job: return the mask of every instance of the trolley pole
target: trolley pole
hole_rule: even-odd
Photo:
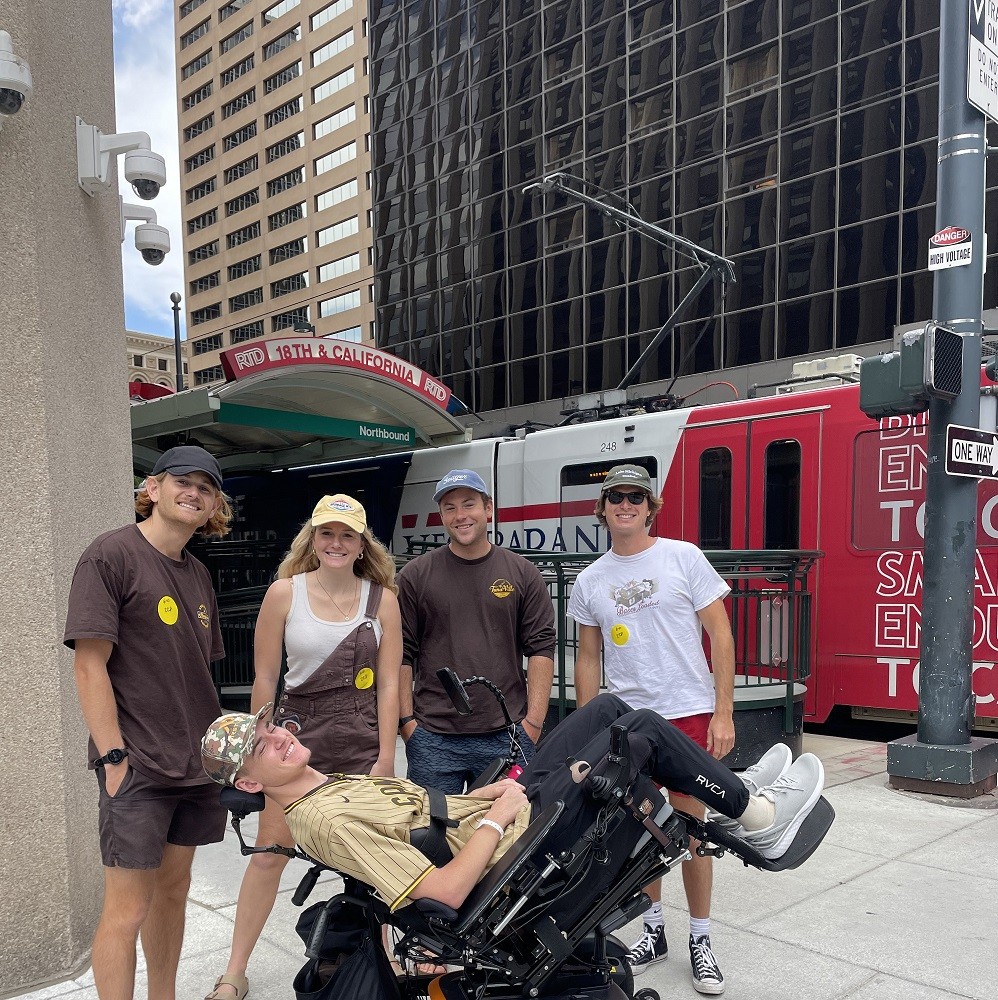
[[[935,271],[933,320],[957,332],[963,339],[962,389],[955,399],[930,399],[918,723],[917,735],[888,745],[888,774],[893,787],[964,797],[978,795],[995,788],[998,769],[998,742],[971,737],[975,706],[972,682],[978,479],[947,474],[947,426],[979,427],[983,278],[985,254],[984,208],[986,149],[985,115],[968,100],[968,56],[973,0],[942,0],[941,7],[936,233],[953,226],[971,233],[972,262]]]

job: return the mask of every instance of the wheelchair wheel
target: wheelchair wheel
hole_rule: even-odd
[[[651,988],[643,988],[634,993],[634,1000],[660,1000],[660,996],[658,992]]]

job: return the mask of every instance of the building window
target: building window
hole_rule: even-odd
[[[254,103],[256,99],[255,86],[222,106],[222,118],[226,119],[237,113],[237,112]]]
[[[180,19],[184,18],[202,5],[207,0],[186,0],[181,5],[179,9],[180,15]]]
[[[219,248],[219,243],[217,239],[192,250],[188,252],[189,263],[192,264],[205,260],[217,255]]]
[[[227,235],[227,248],[232,249],[260,237],[261,233],[261,225],[259,221],[256,222],[237,230]]]
[[[316,104],[343,89],[354,84],[355,80],[355,67],[350,66],[312,89],[312,103]]]
[[[242,41],[252,36],[254,28],[253,22],[250,21],[234,32],[223,39],[220,43],[220,53],[225,54]]]
[[[357,144],[355,140],[330,152],[314,161],[315,176],[318,176],[356,158],[357,154]]]
[[[258,337],[263,336],[264,332],[262,319],[248,324],[230,329],[230,342],[234,345]]]
[[[293,99],[265,114],[265,127],[269,129],[295,115],[301,112],[302,108],[302,97],[297,97]]]
[[[184,163],[185,173],[190,172],[200,167],[213,160],[215,153],[215,145],[213,144],[185,159]]]
[[[272,180],[267,182],[267,193],[268,197],[272,197],[277,194],[303,183],[305,179],[304,167],[297,167],[290,171],[277,177]]]
[[[157,360],[157,365],[158,371],[164,372],[168,371],[168,363],[166,359],[161,358]]]
[[[280,1],[262,13],[262,24],[267,25],[275,21],[284,14],[298,6],[301,0],[280,0]]]
[[[305,306],[272,316],[271,321],[272,333],[291,328],[295,325],[309,322],[309,311],[307,306]]]
[[[228,266],[228,280],[233,281],[261,270],[261,255],[258,254],[254,256]]]
[[[185,96],[183,100],[183,109],[185,112],[190,110],[202,101],[208,98],[213,93],[213,82],[209,81],[197,90]]]
[[[253,155],[229,168],[226,168],[224,172],[224,180],[226,184],[230,183],[254,171],[258,168],[258,154]]]
[[[271,58],[301,39],[301,29],[300,24],[296,26],[263,46],[264,60]]]
[[[251,2],[251,0],[232,0],[219,9],[219,18],[220,22],[237,13]]]
[[[217,303],[197,309],[191,311],[191,323],[194,327],[221,317],[221,303]],[[198,346],[204,341],[193,341],[193,349],[195,354],[203,353]],[[219,347],[221,345],[219,336]],[[205,348],[206,351],[212,348]]]
[[[300,76],[302,71],[303,65],[301,60],[298,60],[264,80],[264,90],[265,94],[269,94],[280,87]]]
[[[229,217],[248,208],[258,204],[260,200],[258,187],[253,189],[225,202],[225,216]]]
[[[299,149],[303,148],[305,139],[304,132],[298,132],[270,146],[266,150],[266,162],[270,163],[286,155]]]
[[[224,87],[229,85],[246,73],[253,69],[255,60],[253,55],[251,54],[221,74],[221,86]]]
[[[216,178],[212,177],[207,180],[186,190],[186,203],[190,204],[198,200],[215,191],[216,187]]]
[[[223,150],[227,152],[252,138],[256,136],[257,132],[257,124],[254,120],[242,128],[230,134],[223,139]]]
[[[181,36],[180,43],[181,51],[205,35],[210,30],[211,22],[209,18],[202,22]]]
[[[232,313],[263,303],[263,288],[257,288],[229,298],[229,311]]]
[[[268,216],[268,223],[269,231],[274,231],[306,217],[306,204],[302,202]]]
[[[358,343],[362,342],[362,330],[360,326],[355,326],[324,335],[324,339],[335,339],[349,341]]]
[[[313,68],[354,45],[354,29],[350,28],[311,53],[311,64]]]
[[[308,287],[308,272],[297,273],[272,282],[270,286],[271,298],[277,298],[297,291],[306,290]]]
[[[319,301],[319,315],[324,318],[344,312],[359,307],[361,303],[360,291],[356,290]]]
[[[344,275],[360,268],[360,256],[358,252],[332,261],[318,267],[318,282],[324,282]]]
[[[194,373],[194,385],[201,385],[223,380],[225,376],[221,365],[216,365],[198,371]]]
[[[327,135],[349,123],[356,121],[356,106],[352,104],[313,124],[314,139],[318,139]]]
[[[353,7],[353,0],[337,0],[310,17],[310,29],[313,31],[349,10]]]
[[[183,132],[185,141],[190,141],[199,136],[214,126],[214,114],[213,112],[194,123],[184,128]]]
[[[359,231],[359,223],[358,216],[354,216],[317,231],[317,247],[323,247],[351,235],[356,235]]]
[[[187,231],[189,235],[199,231],[217,222],[217,209],[214,208],[205,213],[189,220],[187,224]]]
[[[302,238],[290,241],[272,249],[269,252],[269,260],[271,265],[276,264],[307,252],[307,238]]]
[[[350,198],[358,196],[358,184],[356,178],[316,195],[316,211],[320,211],[336,205]]]
[[[133,367],[140,368],[144,368],[144,355],[138,354],[132,356],[132,363]]]
[[[216,271],[202,277],[195,279],[190,282],[190,294],[193,295],[218,287],[220,283],[220,273]]]
[[[186,80],[203,68],[210,64],[212,56],[211,50],[209,49],[182,67],[181,74],[182,79]]]

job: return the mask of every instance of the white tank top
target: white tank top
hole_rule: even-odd
[[[285,678],[285,686],[291,690],[307,682],[330,654],[366,617],[364,613],[369,598],[371,583],[368,579],[362,579],[357,613],[351,620],[340,622],[330,622],[319,618],[313,613],[308,600],[305,574],[299,574],[292,577],[292,603],[285,622],[284,643],[287,655],[288,669]],[[376,617],[373,621],[376,640],[380,646],[383,630]]]

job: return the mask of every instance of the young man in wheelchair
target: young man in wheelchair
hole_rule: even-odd
[[[734,836],[759,858],[780,859],[820,797],[824,771],[818,758],[806,753],[787,769],[785,754],[769,753],[739,777],[674,727],[650,710],[633,711],[615,695],[601,695],[563,721],[539,746],[536,756],[517,781],[504,780],[460,796],[446,796],[449,860],[436,864],[412,843],[414,833],[431,824],[431,793],[407,780],[340,774],[324,775],[308,766],[310,752],[289,732],[272,724],[269,705],[255,715],[236,713],[222,716],[209,728],[201,745],[205,770],[218,783],[265,794],[282,806],[294,837],[305,853],[330,867],[372,886],[392,911],[424,898],[458,911],[481,878],[520,838],[533,818],[553,802],[564,803],[542,845],[549,855],[570,849],[602,815],[605,805],[593,791],[611,748],[610,726],[626,728],[629,780],[641,775],[704,801],[717,826]]]

